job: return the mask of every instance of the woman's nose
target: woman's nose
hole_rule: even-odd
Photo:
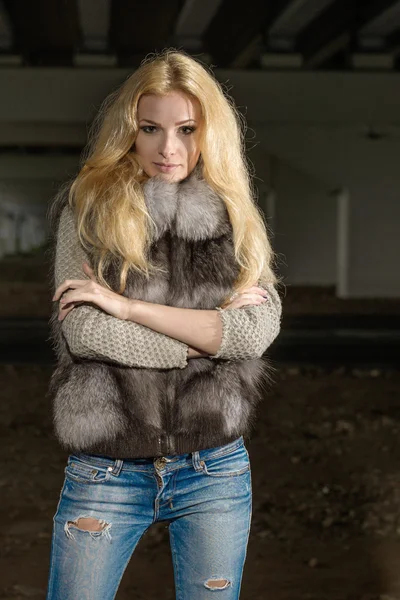
[[[176,142],[172,136],[165,136],[162,141],[159,148],[159,152],[162,156],[166,157],[175,154],[176,150]]]

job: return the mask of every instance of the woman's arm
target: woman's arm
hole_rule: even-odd
[[[222,326],[218,311],[214,309],[210,310],[204,310],[172,307],[133,299],[131,303],[130,311],[128,319],[146,326],[154,330],[175,338],[208,354],[214,354],[220,346],[222,337]]]
[[[245,306],[241,308],[213,310],[201,310],[171,307],[132,299],[130,310],[129,319],[195,347],[210,355],[210,358],[236,359],[250,359],[262,356],[264,352],[272,343],[280,331],[281,303],[279,296],[272,284],[264,287],[269,293],[267,301],[262,304]]]
[[[177,367],[182,368],[187,367],[188,351],[188,344],[159,333],[141,324],[116,318],[93,306],[83,304],[74,307],[59,324],[72,354],[84,358],[111,360],[127,366],[168,369]],[[89,279],[82,267],[83,262],[90,262],[89,258],[79,241],[72,212],[68,205],[62,211],[58,227],[54,277],[54,291],[65,279]],[[56,315],[52,314],[52,325],[57,327]],[[192,356],[197,356],[197,352],[193,349]],[[54,309],[58,310],[58,302]]]
[[[217,352],[209,358],[221,358],[234,360],[243,359],[249,359],[261,357],[279,334],[282,311],[282,304],[278,293],[273,284],[263,285],[260,283],[256,284],[268,292],[268,297],[265,303],[227,310],[219,310],[222,322],[222,342]]]
[[[63,330],[69,344],[72,353],[91,358],[99,354],[101,358],[109,356],[110,347],[116,340],[119,345],[113,352],[113,356],[122,350],[119,338],[127,328],[123,325],[133,325],[138,336],[136,342],[144,343],[143,335],[160,334],[167,336],[172,340],[186,345],[185,362],[188,357],[187,350],[197,356],[211,355],[211,358],[239,359],[259,357],[275,338],[279,331],[281,307],[279,297],[273,286],[267,286],[269,301],[262,304],[222,310],[201,310],[171,307],[133,299],[128,302],[130,313],[127,320],[118,318],[90,306],[75,306],[64,318]],[[67,279],[89,279],[82,265],[89,260],[77,238],[72,212],[68,206],[63,213],[60,223],[56,269],[59,278],[56,282],[56,287]],[[62,272],[57,261],[66,263],[70,271]],[[67,236],[69,243],[62,243],[62,236]],[[64,254],[73,252],[74,256],[65,258]],[[103,329],[97,328],[100,316]],[[157,366],[146,363],[142,366]],[[78,310],[82,318],[77,319]],[[114,325],[116,336],[112,336]],[[63,218],[67,218],[65,228]],[[70,318],[75,312],[75,319]],[[126,364],[132,365],[130,359]],[[75,265],[75,273],[71,266]],[[71,298],[71,292],[66,293]],[[103,344],[108,354],[104,352]]]

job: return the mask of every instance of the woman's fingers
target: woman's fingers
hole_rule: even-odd
[[[112,316],[125,320],[129,318],[131,302],[129,298],[110,290],[91,280],[78,281],[69,280],[64,283],[69,289],[65,291],[60,301],[60,309],[59,320],[62,320],[70,309],[81,303],[90,303],[103,310]]]
[[[79,289],[77,290],[70,291],[61,298],[60,303],[62,305],[68,304],[72,302],[81,301],[89,301],[93,299],[93,292],[86,292],[82,290]]]
[[[243,305],[254,304],[260,304],[266,302],[266,298],[262,297],[260,294],[256,294],[244,293],[246,294],[241,294],[237,299],[238,303]]]
[[[264,289],[258,286],[252,286],[248,288],[246,288],[242,291],[245,292],[250,292],[257,293],[263,295],[268,295],[268,292]]]
[[[267,301],[267,298],[263,296],[258,293],[250,293],[242,292],[237,296],[228,304],[223,307],[226,309],[241,308],[242,306],[253,305],[258,305],[263,303]]]
[[[76,288],[87,284],[90,280],[66,280],[61,284],[60,284],[56,290],[52,299],[54,301],[58,300],[63,293],[65,291],[70,288],[72,289],[76,289]]]
[[[57,288],[52,299],[54,301],[58,300],[62,296],[63,292],[70,288],[75,289],[78,287],[86,285],[93,282],[97,284],[97,280],[94,271],[87,262],[82,263],[83,270],[91,279],[75,280],[66,280],[61,284]]]
[[[68,304],[61,304],[60,302],[60,306],[58,316],[58,320],[63,320],[69,312],[71,312],[75,307],[85,303],[85,301],[76,301],[72,302],[68,302]]]

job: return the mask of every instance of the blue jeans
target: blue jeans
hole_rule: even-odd
[[[153,522],[168,521],[177,600],[204,600],[219,591],[225,600],[238,600],[245,560],[251,519],[251,476],[249,456],[242,437],[228,444],[183,455],[170,455],[165,457],[125,460],[86,454],[69,455],[65,472],[65,478],[54,519],[48,586],[46,600],[109,600],[114,599],[125,569],[139,540]],[[77,524],[76,520],[88,517],[97,520],[89,527]]]

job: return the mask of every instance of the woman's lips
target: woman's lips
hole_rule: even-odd
[[[179,164],[170,164],[154,163],[157,168],[161,171],[167,173],[171,172],[177,168],[178,166],[179,168]]]

